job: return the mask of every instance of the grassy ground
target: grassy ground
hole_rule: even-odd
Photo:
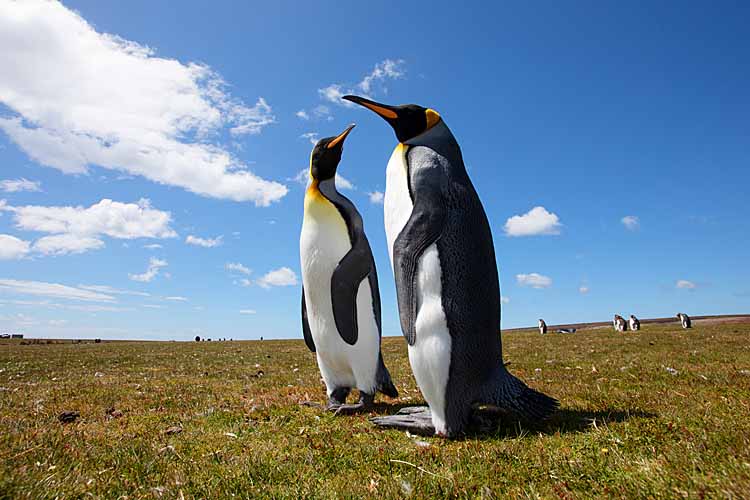
[[[324,392],[314,359],[301,341],[182,343],[120,343],[45,345],[0,344],[0,499],[73,497],[140,498],[301,498],[402,498],[406,497],[513,498],[749,498],[750,480],[750,323],[734,324],[698,324],[688,333],[673,325],[647,325],[642,332],[620,335],[604,330],[541,337],[527,332],[504,335],[505,356],[511,370],[531,385],[561,400],[562,411],[542,428],[525,428],[511,421],[502,422],[495,432],[451,442],[374,429],[364,416],[336,417],[298,403],[307,399],[324,403]],[[421,402],[401,337],[384,340],[384,355],[402,397],[378,409],[382,413]],[[81,412],[77,422],[63,425],[56,417],[64,410]],[[174,425],[183,431],[165,434]]]

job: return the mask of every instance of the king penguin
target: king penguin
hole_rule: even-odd
[[[304,339],[309,349],[316,354],[318,365],[327,390],[328,409],[340,413],[352,413],[365,410],[372,405],[376,390],[394,399],[398,393],[383,362],[380,349],[381,335],[381,305],[375,264],[360,214],[351,201],[336,191],[335,176],[342,154],[344,140],[355,125],[351,125],[338,136],[321,139],[314,147],[310,161],[310,184],[306,191],[304,203],[304,215],[300,239],[300,252],[303,287],[302,292],[302,322]],[[346,405],[344,401],[353,387],[359,390],[359,400],[357,404]]]
[[[436,434],[451,437],[464,433],[474,405],[490,404],[514,411],[526,420],[541,420],[557,408],[557,401],[528,387],[507,371],[503,363],[500,329],[500,290],[491,230],[484,209],[466,171],[459,145],[440,115],[434,110],[415,105],[390,106],[349,94],[345,99],[370,109],[388,122],[394,130],[398,143],[387,165],[384,210],[388,248],[395,277],[401,328],[408,344],[409,360],[418,385],[430,409],[430,418]]]

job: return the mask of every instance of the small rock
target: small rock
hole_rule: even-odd
[[[231,438],[237,438],[237,435],[234,433],[229,432],[225,432],[224,435]]]
[[[666,367],[665,370],[669,373],[674,376],[678,375],[679,371],[675,369],[670,367]]]
[[[164,434],[169,435],[177,434],[181,433],[183,429],[179,426],[171,426],[165,430]]]
[[[58,420],[63,423],[73,423],[79,416],[80,418],[80,413],[76,411],[64,411],[58,415]]]
[[[104,373],[100,372],[96,371],[98,372],[95,372],[94,377],[103,377],[104,375]]]

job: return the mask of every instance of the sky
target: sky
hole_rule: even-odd
[[[339,134],[350,122],[358,126],[347,139],[336,185],[361,211],[380,275],[384,335],[399,335],[394,283],[385,242],[382,201],[387,160],[397,142],[391,128],[372,113],[338,99],[342,93],[354,93],[392,104],[415,103],[437,110],[454,133],[491,224],[501,285],[503,328],[530,326],[543,317],[549,324],[608,320],[616,313],[641,317],[741,313],[750,310],[750,214],[746,201],[750,176],[750,5],[742,2],[505,2],[482,6],[437,2],[244,2],[14,2],[0,0],[0,257],[0,330],[34,337],[187,340],[197,335],[216,339],[301,338],[299,235],[309,154],[315,139]]]

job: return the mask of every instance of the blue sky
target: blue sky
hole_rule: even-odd
[[[610,319],[613,313],[653,316],[747,312],[750,305],[750,273],[747,261],[750,226],[745,198],[750,174],[750,64],[749,5],[665,2],[652,5],[616,2],[526,3],[468,7],[436,3],[395,3],[273,2],[249,5],[232,2],[70,2],[61,5],[0,2],[0,147],[0,293],[0,329],[34,336],[166,339],[300,337],[298,243],[304,187],[296,178],[307,167],[312,138],[337,134],[350,122],[358,125],[348,140],[339,172],[351,186],[343,191],[361,210],[379,270],[385,335],[400,334],[378,194],[384,189],[385,166],[396,141],[390,128],[370,112],[344,105],[335,94],[351,90],[388,103],[418,103],[438,110],[459,140],[469,172],[491,220],[502,287],[504,328],[530,325],[543,316],[549,324]]]

